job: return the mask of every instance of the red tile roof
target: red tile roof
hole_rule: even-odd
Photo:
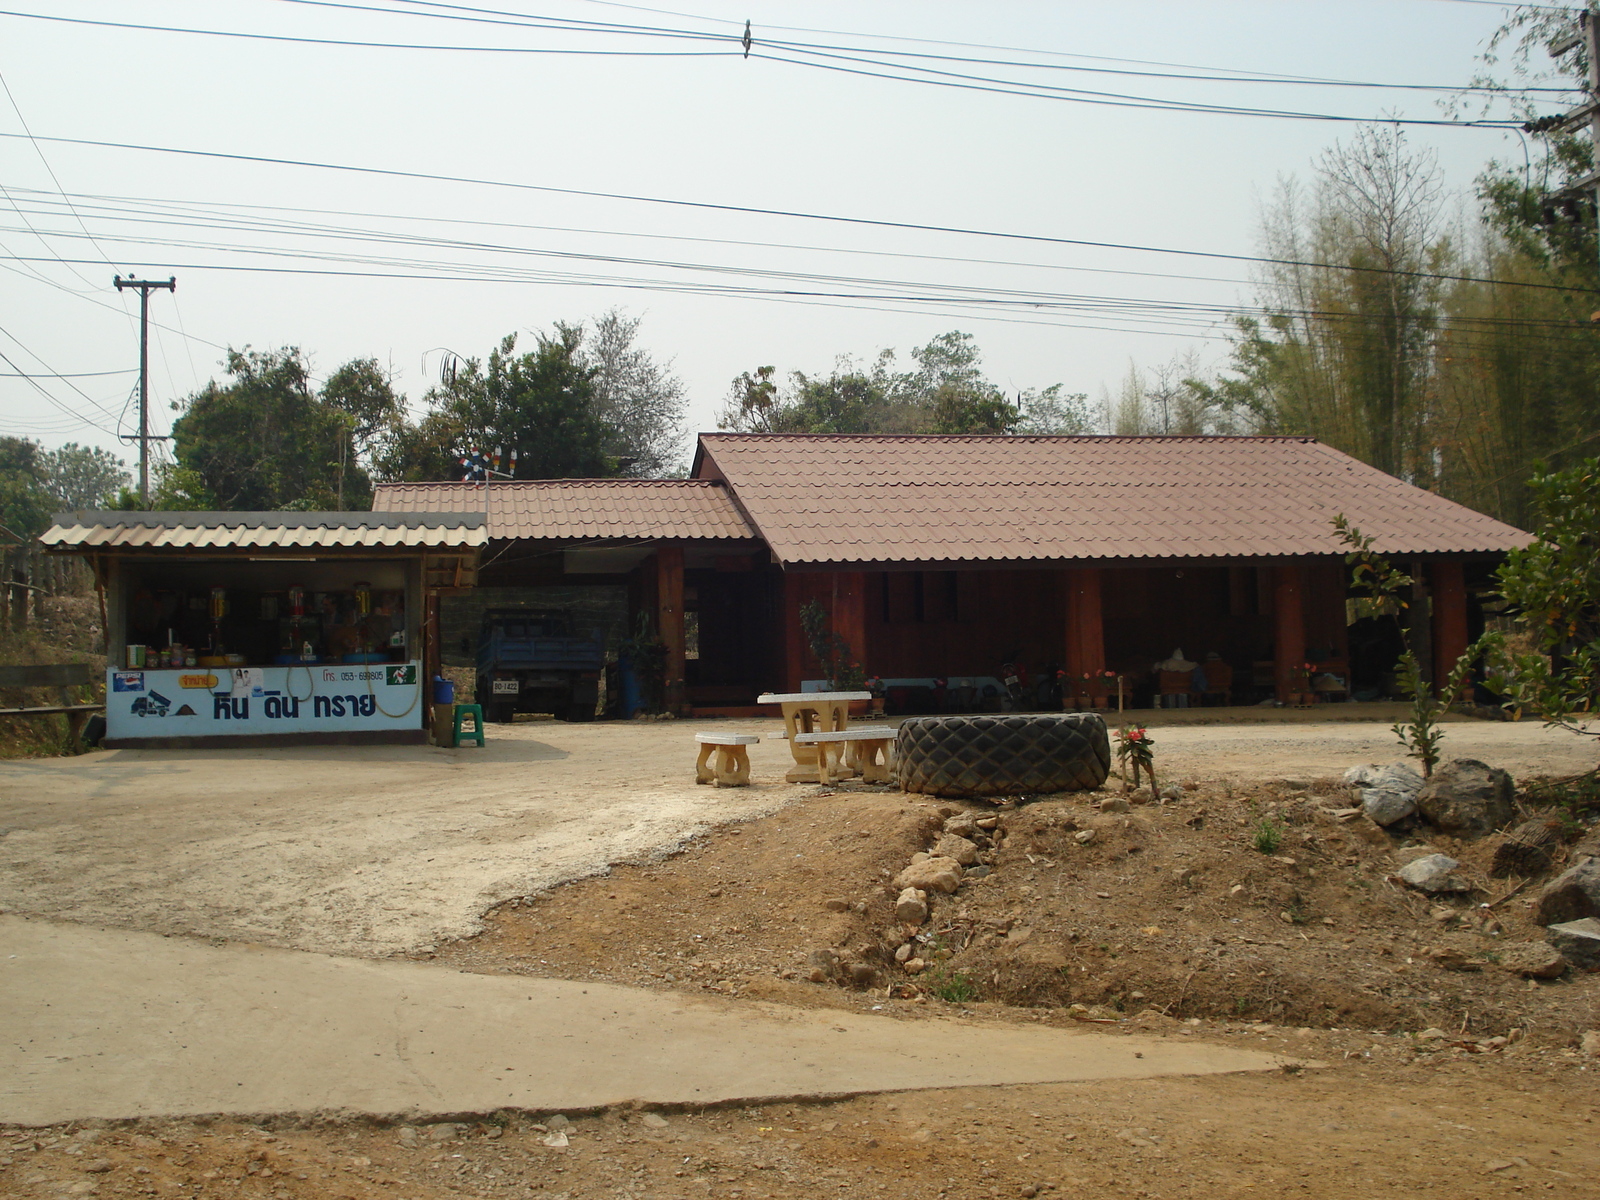
[[[374,512],[484,512],[487,497],[490,537],[564,540],[625,539],[755,539],[758,535],[751,529],[721,483],[707,480],[567,479],[495,482],[487,487],[474,483],[379,484],[372,499]]]
[[[1313,439],[1293,437],[1071,437],[775,435],[702,434],[695,474],[724,480],[781,563],[947,562],[1329,555],[1342,552],[1330,522],[1341,511],[1387,554],[1502,552],[1532,542],[1528,534],[1374,469]]]

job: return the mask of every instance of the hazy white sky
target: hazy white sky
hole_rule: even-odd
[[[1331,122],[1118,107],[870,77],[797,61],[869,72],[941,71],[1128,96],[1310,113],[1439,118],[1434,92],[1151,77],[1201,73],[1168,66],[1390,84],[1462,85],[1506,8],[1467,0],[824,3],[667,0],[641,6],[582,0],[348,0],[17,0],[16,10],[53,17],[330,40],[495,48],[474,50],[328,45],[119,28],[0,15],[0,134],[34,133],[0,143],[0,389],[0,433],[118,447],[115,432],[133,430],[138,300],[112,290],[114,272],[178,279],[178,293],[153,295],[152,410],[157,432],[170,428],[169,403],[215,375],[224,346],[302,346],[322,373],[355,356],[387,361],[414,404],[437,369],[440,348],[481,356],[504,334],[586,317],[614,305],[644,317],[643,342],[687,381],[694,428],[710,429],[732,376],[761,364],[824,372],[837,355],[908,349],[949,328],[976,334],[991,378],[1012,389],[1056,383],[1087,393],[1192,345],[1211,361],[1226,354],[1225,322],[1215,314],[1129,302],[1226,306],[1250,300],[1247,262],[924,231],[44,140],[59,138],[363,167],[520,185],[1249,256],[1261,197],[1355,127]],[[1491,130],[1417,127],[1410,139],[1433,148],[1463,197],[1486,159],[1522,157],[1517,137]],[[752,20],[755,52],[690,34],[735,37]],[[593,32],[528,26],[601,21],[634,29]],[[28,382],[15,371],[77,375]]]

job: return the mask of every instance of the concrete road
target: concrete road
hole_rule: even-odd
[[[467,974],[420,963],[365,961],[254,947],[212,947],[184,939],[0,917],[0,1123],[41,1124],[77,1119],[165,1115],[347,1112],[410,1117],[489,1112],[499,1108],[569,1112],[634,1100],[657,1106],[804,1098],[927,1088],[1271,1070],[1290,1060],[1259,1052],[1190,1041],[949,1021],[915,1021],[731,1002],[711,1003],[617,986]]]
[[[496,727],[486,748],[315,747],[267,751],[110,751],[69,758],[0,762],[0,910],[111,927],[222,938],[351,955],[386,955],[477,931],[481,914],[497,903],[673,846],[706,826],[772,811],[811,788],[781,783],[788,744],[768,741],[751,748],[755,788],[715,789],[692,783],[693,727],[684,722],[572,725],[557,723]],[[1154,734],[1162,777],[1255,779],[1335,775],[1352,763],[1399,757],[1389,724],[1393,705],[1363,721],[1328,721],[1319,710],[1285,713],[1286,723],[1260,724],[1270,713],[1248,709],[1162,714]],[[1516,773],[1573,772],[1593,766],[1592,740],[1538,726],[1462,720],[1447,725],[1446,754],[1481,757]],[[773,731],[774,721],[707,722],[728,731]],[[1369,706],[1330,706],[1340,718]]]

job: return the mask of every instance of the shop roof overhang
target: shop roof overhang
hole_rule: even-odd
[[[46,550],[62,553],[167,554],[277,557],[448,554],[477,556],[488,541],[487,521],[482,513],[247,512],[80,511],[55,514],[52,525],[38,540]]]

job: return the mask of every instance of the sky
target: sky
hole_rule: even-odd
[[[1439,120],[1441,92],[1328,84],[1462,86],[1508,8],[1475,0],[1426,0],[893,3],[541,0],[17,0],[0,34],[0,434],[108,447],[133,461],[138,297],[114,290],[113,275],[177,280],[176,292],[152,292],[151,428],[168,434],[175,402],[217,377],[226,347],[301,347],[321,377],[352,358],[378,358],[416,409],[447,355],[482,357],[509,332],[522,338],[617,307],[642,319],[640,342],[685,381],[693,430],[711,430],[733,377],[757,366],[825,373],[838,357],[907,351],[952,328],[975,336],[989,377],[1009,391],[1055,385],[1096,396],[1129,372],[1195,349],[1205,364],[1225,365],[1229,310],[1252,302],[1251,263],[1257,247],[1261,207],[1283,176],[1311,177],[1317,157],[1357,125],[1223,110]],[[1499,129],[1408,126],[1412,145],[1432,148],[1463,212],[1486,161],[1522,159],[1520,139]]]

